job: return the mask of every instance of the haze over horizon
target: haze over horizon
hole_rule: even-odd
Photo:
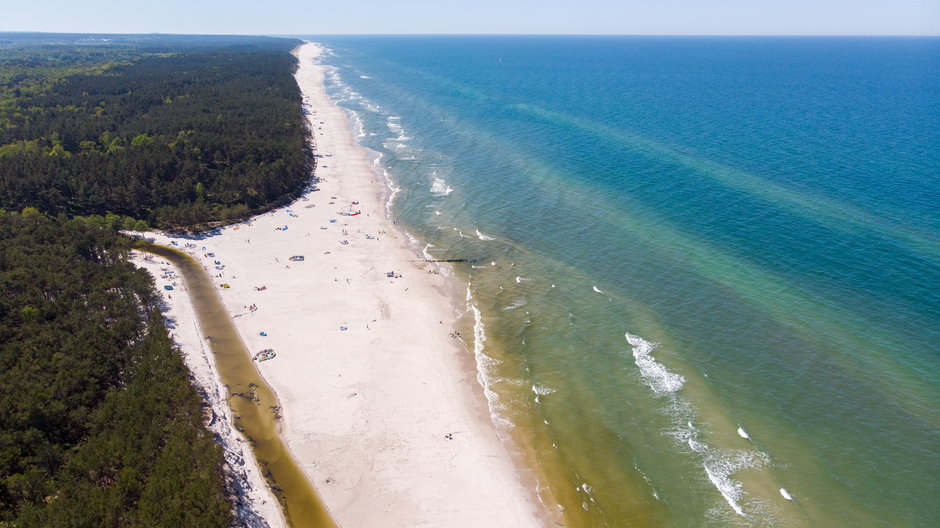
[[[197,3],[179,0],[167,0],[157,3],[116,4],[102,0],[90,0],[81,3],[54,0],[40,4],[11,2],[3,7],[5,15],[0,31],[25,31],[89,33],[271,34],[515,34],[650,35],[857,35],[940,36],[940,2],[923,0],[766,0],[759,2],[744,0],[665,0],[652,6],[639,0],[517,0],[512,2],[489,0],[461,3],[446,3],[427,0],[403,0],[393,3],[368,0],[329,2],[318,0],[272,0],[262,3],[239,0],[207,0]]]

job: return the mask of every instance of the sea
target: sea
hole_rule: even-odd
[[[684,527],[771,526],[929,527],[940,524],[940,38],[472,36],[310,36],[325,49],[328,94],[348,112],[355,133],[388,181],[390,214],[414,239],[415,248],[453,275],[461,320],[495,426],[534,472],[541,500],[560,522],[573,527]]]

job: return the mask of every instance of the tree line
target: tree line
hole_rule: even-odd
[[[192,385],[179,351],[168,337],[151,277],[126,260],[132,242],[118,230],[147,227],[197,229],[270,207],[303,189],[312,169],[298,88],[293,78],[295,60],[288,52],[298,40],[240,37],[0,34],[0,527],[224,527],[234,522],[219,447],[204,425],[204,402]]]

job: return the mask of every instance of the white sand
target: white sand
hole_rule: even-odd
[[[164,300],[166,309],[163,314],[170,335],[181,348],[185,362],[193,378],[194,384],[203,394],[212,410],[212,418],[209,428],[223,448],[225,463],[225,472],[236,496],[236,512],[238,519],[251,528],[287,528],[279,503],[267,485],[250,448],[242,435],[235,430],[232,414],[226,400],[227,390],[222,383],[209,346],[202,338],[193,308],[178,270],[167,261],[146,253],[134,252],[131,261],[153,274]],[[174,287],[173,291],[164,290],[163,285],[170,285]],[[164,278],[171,271],[173,276]]]
[[[320,48],[310,43],[296,50],[301,65],[296,76],[308,107],[317,146],[319,189],[291,205],[197,241],[175,239],[180,246],[193,241],[198,247],[191,251],[221,283],[232,285],[220,293],[250,351],[273,348],[278,356],[257,366],[279,397],[283,410],[283,437],[339,524],[346,527],[427,526],[470,527],[491,526],[520,527],[545,525],[547,517],[494,428],[473,366],[473,355],[460,340],[450,337],[456,320],[465,315],[465,307],[455,303],[447,278],[437,273],[387,217],[385,209],[386,184],[354,140],[345,113],[328,99],[323,88],[323,67],[314,63]],[[203,346],[198,334],[176,331],[178,340],[187,351]],[[191,308],[173,310],[181,328],[193,325]],[[187,304],[185,292],[176,290],[171,303]],[[168,243],[172,238],[153,233],[158,243]],[[339,216],[339,212],[360,210],[360,216]],[[288,261],[293,254],[306,256],[303,262]],[[402,278],[385,277],[392,270]],[[215,259],[225,266],[216,271]]]

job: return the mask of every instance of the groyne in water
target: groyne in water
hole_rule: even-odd
[[[176,266],[184,280],[198,319],[199,327],[210,346],[220,376],[228,391],[228,403],[233,412],[236,427],[247,439],[266,479],[280,501],[287,523],[294,528],[333,528],[337,527],[312,485],[298,465],[278,433],[278,419],[279,409],[276,395],[257,370],[228,313],[220,299],[211,280],[199,263],[184,253],[167,247],[151,244],[142,244],[138,249],[163,257]]]

